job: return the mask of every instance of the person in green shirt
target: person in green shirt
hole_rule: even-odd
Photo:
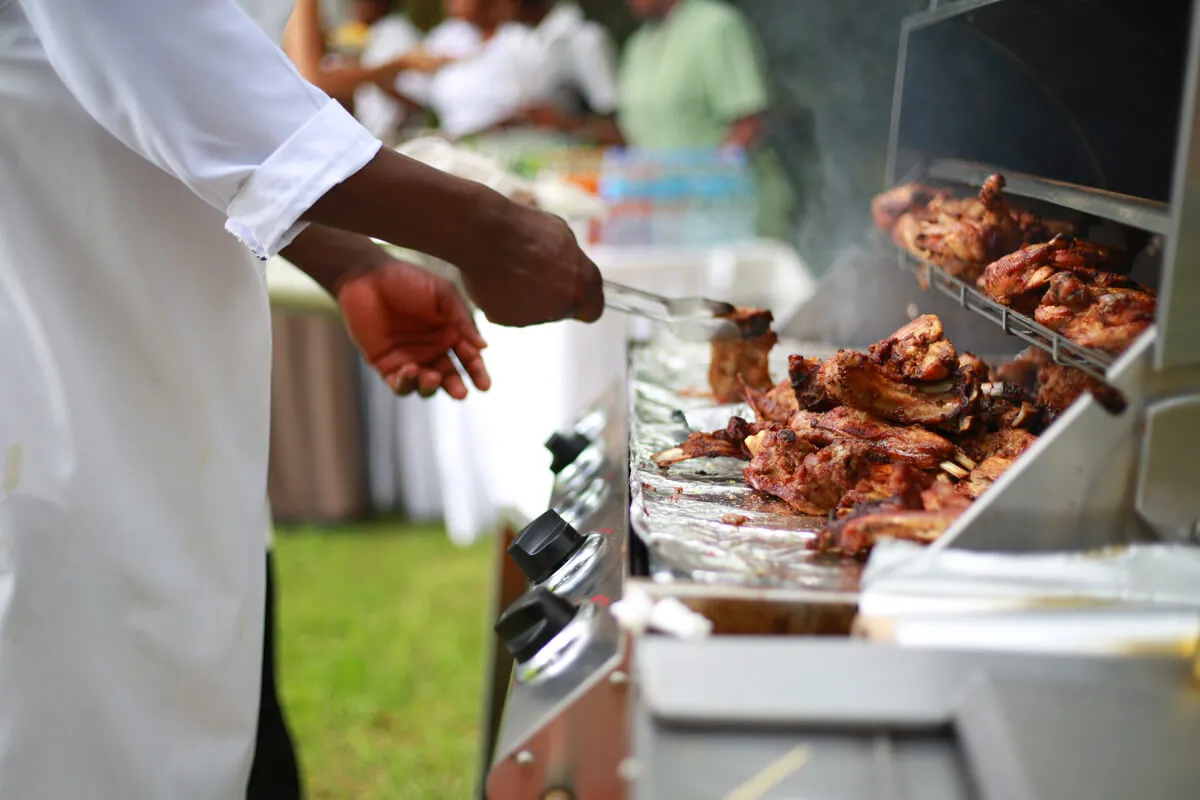
[[[762,145],[765,117],[771,103],[757,40],[742,12],[723,0],[627,0],[630,9],[645,22],[627,43],[618,74],[618,122],[627,144],[637,149],[662,150],[737,147],[751,154],[758,188],[758,233],[763,236],[787,239],[791,225],[792,196],[776,155]]]

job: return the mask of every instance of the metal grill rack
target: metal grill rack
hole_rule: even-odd
[[[1115,359],[1110,355],[1076,344],[1027,317],[999,304],[976,289],[938,267],[901,251],[898,258],[901,268],[914,274],[923,287],[928,285],[957,300],[963,307],[988,319],[1001,327],[1005,332],[1016,336],[1028,343],[1042,349],[1051,355],[1055,363],[1076,368],[1101,381],[1107,382],[1107,368]]]

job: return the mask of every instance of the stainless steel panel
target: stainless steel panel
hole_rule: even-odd
[[[1166,249],[1158,312],[1160,336],[1154,359],[1155,369],[1162,370],[1200,364],[1200,273],[1200,123],[1196,120],[1200,109],[1196,96],[1200,89],[1200,3],[1193,2],[1191,33],[1185,86],[1182,99],[1181,121],[1172,199],[1173,230]]]
[[[1140,411],[1144,404],[1153,338],[1149,332],[1136,342],[1109,370],[1110,381],[1123,395],[1128,406],[1122,414],[1110,414],[1088,395],[1079,399],[979,498],[931,548],[955,547],[979,550],[1020,551],[1081,550],[1134,541],[1146,535],[1133,515],[1134,492],[1141,444]]]
[[[1146,413],[1139,463],[1136,503],[1138,513],[1160,536],[1173,541],[1200,543],[1200,394],[1168,399],[1150,406]]]

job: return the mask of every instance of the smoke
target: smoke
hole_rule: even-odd
[[[884,187],[894,81],[902,17],[928,7],[928,0],[883,0],[848,2],[821,0],[736,0],[760,37],[775,98],[768,128],[768,143],[777,153],[797,199],[794,243],[814,273],[826,272],[839,252],[862,243],[863,231],[870,226],[869,205],[871,196]]]

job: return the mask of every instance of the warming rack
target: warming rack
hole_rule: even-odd
[[[1076,368],[1103,382],[1107,382],[1107,368],[1116,359],[1108,354],[1089,348],[1085,348],[1038,323],[1032,319],[996,302],[978,290],[935,265],[917,258],[900,250],[899,261],[901,268],[914,274],[922,286],[931,285],[943,293],[957,300],[963,307],[992,321],[1005,331],[1050,354],[1055,363]]]
[[[951,159],[938,159],[930,162],[927,172],[929,177],[976,186],[980,186],[990,175],[998,173],[1004,176],[1006,194],[1042,201],[1160,235],[1169,235],[1173,227],[1168,204],[1137,197],[1045,178],[978,163]]]

